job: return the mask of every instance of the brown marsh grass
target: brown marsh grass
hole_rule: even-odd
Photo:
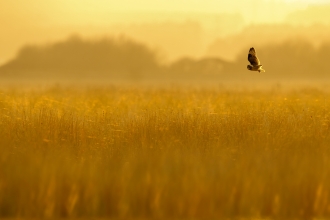
[[[0,217],[31,218],[87,217],[100,218],[208,218],[301,218],[330,217],[330,95],[326,90],[312,89],[301,89],[286,91],[278,89],[268,90],[209,88],[175,87],[165,88],[105,86],[101,88],[92,87],[88,88],[53,87],[46,89],[22,90],[18,88],[1,90],[0,98]]]

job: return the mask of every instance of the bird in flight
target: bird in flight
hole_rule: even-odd
[[[266,70],[262,69],[262,65],[261,65],[259,60],[256,55],[256,51],[253,47],[251,48],[250,48],[248,56],[248,61],[249,61],[251,65],[247,65],[247,69],[251,71],[258,71],[259,73],[262,72],[266,72],[264,71]]]

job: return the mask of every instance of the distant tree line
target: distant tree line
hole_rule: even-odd
[[[116,39],[104,39],[96,41],[91,41],[83,40],[76,36],[74,36],[65,41],[45,46],[26,46],[20,50],[17,57],[13,60],[1,67],[2,71],[22,72],[26,71],[43,72],[48,75],[49,72],[63,74],[78,74],[84,72],[96,73],[101,72],[111,74],[115,73],[120,74],[126,73],[133,74],[134,73],[157,71],[159,67],[159,61],[156,52],[148,48],[143,44],[137,43],[124,38]]]
[[[199,59],[183,58],[168,64],[163,64],[157,51],[153,50],[142,44],[122,38],[116,39],[106,39],[95,41],[91,41],[83,40],[78,37],[71,37],[68,40],[50,45],[42,46],[27,46],[22,48],[15,59],[0,67],[0,75],[15,76],[16,73],[20,76],[29,76],[29,74],[37,72],[44,75],[80,76],[103,77],[121,76],[128,77],[163,77],[200,78],[208,76],[217,77],[236,77],[248,73],[246,67],[248,63],[247,58],[248,48],[240,53],[236,60],[231,62],[218,58],[211,57]],[[256,47],[257,53],[268,75],[275,77],[330,77],[330,67],[327,62],[330,58],[330,43],[325,43],[317,48],[305,41],[292,40],[281,43]]]

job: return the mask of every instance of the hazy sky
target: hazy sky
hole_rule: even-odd
[[[112,13],[138,11],[149,12],[166,11],[170,12],[174,11],[179,12],[196,12],[219,13],[223,12],[230,13],[242,13],[247,21],[251,22],[278,21],[287,13],[299,7],[303,7],[309,4],[317,4],[325,1],[309,0],[298,1],[292,0],[237,0],[233,1],[223,0],[134,0],[52,0],[18,0],[12,1],[0,0],[0,5],[2,9],[2,19],[5,16],[22,22],[26,19],[29,21],[39,23],[73,23],[77,24],[88,23],[108,22],[106,18]]]
[[[27,43],[37,43],[50,42],[61,38],[62,39],[73,33],[80,33],[83,28],[86,33],[89,27],[106,27],[112,24],[124,24],[160,21],[163,19],[175,19],[175,15],[171,17],[171,13],[211,13],[215,14],[222,13],[236,13],[242,16],[245,24],[260,23],[282,22],[288,14],[298,9],[303,9],[310,5],[330,3],[330,0],[236,0],[234,1],[224,0],[116,0],[18,0],[12,1],[0,0],[0,25],[1,29],[0,44],[0,64],[4,62],[13,56],[21,46]],[[158,16],[159,12],[167,13],[167,16]],[[103,35],[108,34],[105,28]]]

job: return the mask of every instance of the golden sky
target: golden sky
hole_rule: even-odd
[[[18,0],[12,1],[0,0],[0,9],[1,7],[0,20],[1,33],[0,40],[0,64],[13,57],[19,48],[28,43],[38,43],[53,42],[54,40],[63,39],[73,33],[95,35],[105,35],[109,34],[107,27],[114,24],[133,24],[159,22],[170,20],[183,19],[177,14],[215,14],[226,13],[239,14],[247,25],[253,23],[262,23],[283,22],[288,14],[299,9],[303,9],[312,4],[320,4],[329,3],[330,1],[318,0],[240,0],[233,1],[223,0],[109,0]]]
[[[9,1],[1,0],[0,5],[2,9],[1,16],[2,18],[6,17],[15,19],[19,22],[24,22],[24,20],[35,22],[39,24],[60,23],[99,23],[114,22],[114,20],[107,20],[106,17],[111,18],[111,13],[117,13],[137,11],[144,12],[174,12],[172,11],[181,12],[228,13],[242,13],[248,21],[260,22],[265,21],[277,21],[288,12],[300,6],[302,7],[306,5],[307,0],[302,1],[286,0],[238,0],[234,1],[220,0],[129,0],[51,0],[21,0]],[[308,0],[311,2],[318,2],[314,1]]]

